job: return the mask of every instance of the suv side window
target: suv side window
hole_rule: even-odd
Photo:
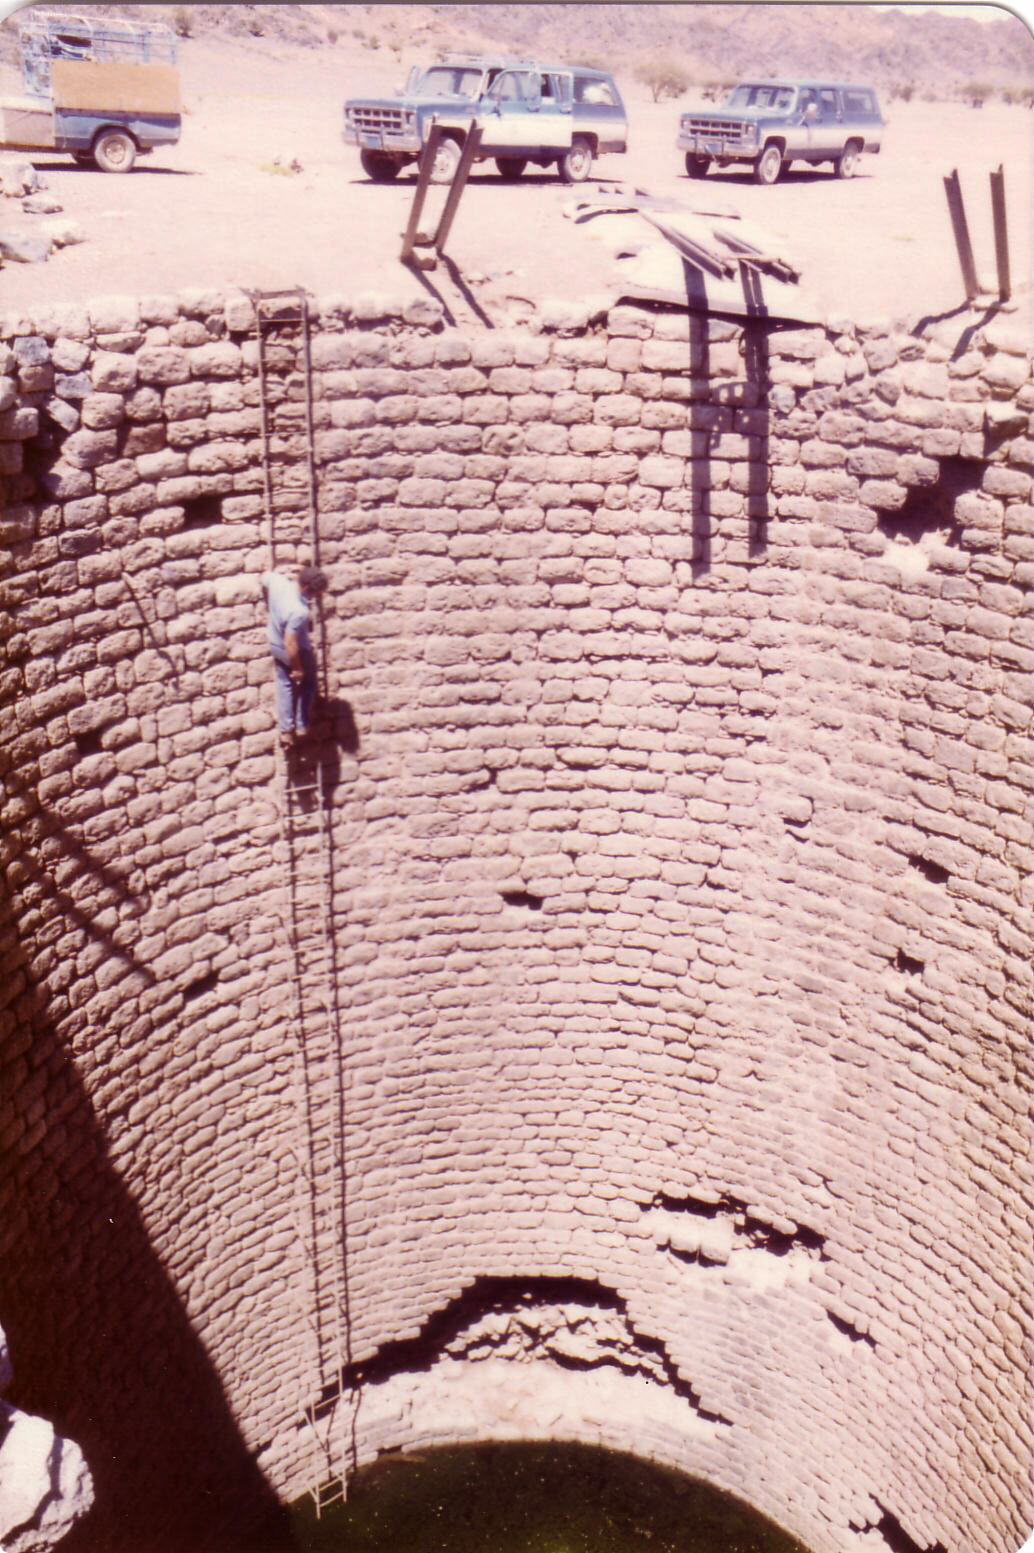
[[[590,105],[613,107],[618,107],[614,91],[606,81],[593,78],[576,77],[574,81],[575,102]]]
[[[493,83],[490,94],[495,101],[504,102],[524,101],[524,95],[521,76],[515,71],[503,71]]]
[[[875,113],[874,99],[872,93],[865,91],[851,91],[845,90],[843,94],[845,113],[853,117],[873,117]]]
[[[827,120],[837,118],[839,111],[838,96],[836,90],[832,88],[819,88],[819,104],[822,117]]]

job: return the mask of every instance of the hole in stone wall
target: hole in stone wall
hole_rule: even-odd
[[[827,1310],[826,1314],[836,1330],[853,1342],[863,1342],[873,1349],[877,1348],[875,1340],[868,1334],[861,1331],[848,1321],[837,1316],[832,1312]]]
[[[899,949],[896,956],[895,962],[897,969],[908,975],[921,976],[925,968],[925,963],[908,955],[903,951]]]
[[[182,994],[184,1005],[192,1003],[216,988],[219,979],[218,972],[212,971],[188,983],[183,989]]]
[[[498,773],[495,769],[488,767],[482,776],[471,784],[470,791],[480,791],[488,789],[492,787],[496,784]]]
[[[936,884],[945,884],[951,876],[949,870],[927,858],[917,854],[911,854],[908,860],[911,867],[917,871],[930,882]]]
[[[544,903],[544,897],[525,890],[503,890],[501,894],[503,901],[508,905],[539,911]]]
[[[74,735],[77,751],[80,757],[86,757],[102,753],[103,747],[102,740],[103,728],[94,728],[78,734]]]
[[[958,545],[960,531],[955,519],[955,503],[958,497],[980,486],[984,471],[983,462],[957,457],[950,457],[940,460],[940,473],[936,485],[912,486],[903,506],[895,509],[878,509],[878,529],[889,538],[916,542],[928,534],[943,535],[949,545]]]
[[[939,1541],[924,1547],[909,1536],[895,1516],[876,1501],[881,1511],[881,1517],[875,1528],[882,1536],[891,1553],[947,1553],[944,1545]]]
[[[662,1340],[636,1328],[629,1318],[623,1298],[604,1285],[579,1277],[537,1277],[525,1278],[481,1277],[432,1315],[416,1336],[386,1342],[371,1359],[348,1366],[322,1389],[310,1408],[314,1419],[329,1417],[344,1391],[358,1383],[375,1386],[401,1373],[428,1372],[445,1358],[477,1362],[488,1357],[504,1357],[514,1363],[541,1358],[565,1370],[593,1370],[610,1367],[665,1385],[693,1408],[700,1420],[718,1427],[733,1427],[733,1421],[707,1405],[692,1383],[676,1366]]]
[[[186,531],[210,527],[222,523],[221,499],[215,494],[207,493],[183,502],[184,512],[183,527]]]

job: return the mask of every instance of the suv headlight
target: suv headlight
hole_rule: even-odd
[[[742,127],[742,135],[745,140],[756,140],[759,129],[755,123],[745,123]]]
[[[412,130],[416,125],[417,116],[415,111],[406,110],[403,115],[403,121],[404,125],[407,130]]]

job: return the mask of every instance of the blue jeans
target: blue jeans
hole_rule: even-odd
[[[302,655],[302,678],[299,684],[290,678],[286,656],[282,657],[274,650],[273,656],[275,676],[277,720],[280,731],[303,734],[308,731],[311,721],[317,686],[317,679],[315,657]]]

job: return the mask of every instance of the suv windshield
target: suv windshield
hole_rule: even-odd
[[[729,95],[724,106],[734,108],[776,109],[780,111],[789,111],[793,105],[795,92],[792,87],[757,84],[740,84]]]
[[[466,99],[472,99],[477,97],[483,74],[482,69],[457,66],[436,66],[427,71],[420,81],[418,88],[421,94],[432,96],[454,96]]]

